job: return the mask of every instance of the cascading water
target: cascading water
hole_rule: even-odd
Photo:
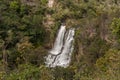
[[[56,55],[60,53],[63,46],[63,43],[64,35],[66,31],[66,30],[65,26],[61,26],[60,30],[59,31],[56,39],[54,45],[53,49],[50,51],[51,54]]]
[[[50,53],[46,58],[46,62],[45,62],[48,67],[54,67],[58,66],[65,67],[69,66],[69,64],[71,60],[71,54],[73,50],[73,46],[72,43],[74,39],[73,36],[74,38],[74,29],[70,29],[67,31],[66,32],[66,27],[65,26],[61,26],[61,27],[58,33],[55,43],[53,48],[50,52]]]

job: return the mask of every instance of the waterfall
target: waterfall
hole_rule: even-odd
[[[57,37],[55,41],[54,46],[52,49],[53,50],[50,50],[49,54],[46,58],[46,62],[45,62],[48,67],[54,67],[58,66],[65,67],[69,66],[69,64],[71,60],[71,54],[73,50],[73,45],[72,45],[74,38],[73,39],[74,35],[74,28],[70,29],[67,31],[66,32],[66,27],[65,26],[61,26],[61,28],[59,30]]]
[[[59,31],[56,39],[54,45],[53,49],[50,51],[51,54],[56,55],[60,53],[63,46],[63,42],[64,36],[66,30],[65,26],[61,26],[60,30]]]

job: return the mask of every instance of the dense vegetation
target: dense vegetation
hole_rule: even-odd
[[[0,0],[0,80],[119,80],[120,78],[120,0],[56,0],[52,9],[47,6],[48,0]],[[67,28],[73,27],[76,29],[75,36],[74,46],[74,50],[71,63],[69,67],[65,68],[60,67],[52,68],[45,67],[45,57],[50,49],[51,49],[55,39],[56,35],[61,23],[67,24]],[[53,24],[50,25],[46,24],[48,22],[47,15],[51,15],[52,17]]]

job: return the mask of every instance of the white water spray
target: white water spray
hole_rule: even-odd
[[[46,58],[46,62],[45,62],[48,67],[54,67],[58,66],[65,67],[69,66],[69,64],[71,60],[71,54],[73,50],[73,43],[72,45],[74,38],[73,39],[74,35],[74,29],[69,29],[67,32],[65,28],[67,28],[65,26],[61,26],[61,27],[58,33],[55,43],[53,48],[50,52],[50,53]]]
[[[61,26],[61,28],[60,28],[56,39],[54,45],[53,49],[50,51],[51,54],[56,55],[60,53],[63,46],[63,42],[64,36],[66,30],[65,26]]]

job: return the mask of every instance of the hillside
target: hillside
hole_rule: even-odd
[[[0,80],[119,80],[120,78],[120,0],[0,0]],[[61,28],[60,27],[61,25],[65,25],[66,33],[64,30],[65,39],[63,35],[59,40],[63,47],[59,47],[64,51],[64,45],[70,40],[66,40],[67,35],[69,39],[69,30],[74,29],[75,33],[71,37],[75,41],[66,46],[74,46],[74,48],[71,52],[71,54],[69,66],[65,67],[58,66],[52,67],[45,66],[46,58],[49,54],[51,49],[54,51],[55,42]]]

